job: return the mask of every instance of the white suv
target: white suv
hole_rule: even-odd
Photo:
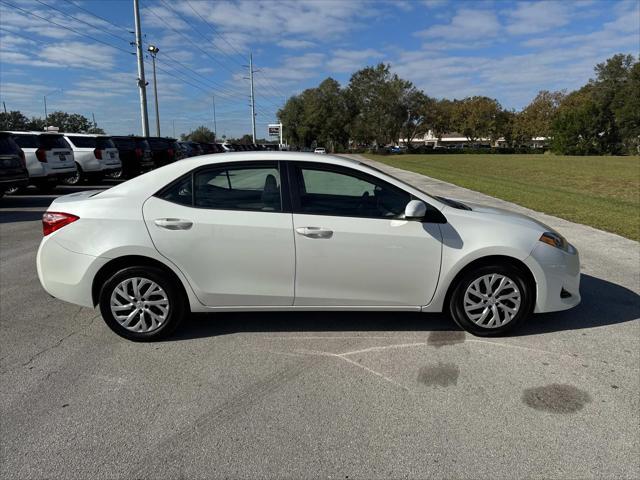
[[[90,134],[80,134],[70,133],[65,135],[65,138],[72,149],[77,167],[77,174],[67,179],[66,183],[72,185],[79,183],[83,178],[92,177],[97,180],[102,179],[105,175],[116,172],[122,169],[122,165],[117,147],[109,136]]]
[[[25,161],[29,175],[30,184],[34,185],[42,190],[49,191],[55,188],[57,184],[76,174],[76,167],[73,154],[62,134],[38,132],[12,131],[9,132],[25,154]]]

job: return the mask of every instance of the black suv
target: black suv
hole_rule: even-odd
[[[122,170],[120,175],[112,175],[116,178],[132,178],[140,174],[153,169],[155,165],[151,148],[145,137],[131,136],[113,136],[112,139],[119,152],[119,156],[122,163]]]
[[[26,166],[24,153],[12,138],[11,134],[4,132],[0,132],[0,198],[7,191],[12,191],[18,188],[27,186],[29,182],[29,176]]]
[[[161,167],[173,162],[177,159],[176,156],[177,144],[175,139],[158,137],[148,137],[147,140],[150,146],[155,167]]]

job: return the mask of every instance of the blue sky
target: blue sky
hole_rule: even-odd
[[[593,76],[593,66],[618,52],[637,55],[640,48],[640,1],[589,0],[528,2],[427,0],[417,1],[321,0],[276,1],[140,0],[144,41],[158,46],[158,83],[162,135],[178,135],[202,124],[212,127],[212,94],[216,98],[218,135],[237,136],[250,131],[247,71],[248,52],[254,53],[258,137],[266,136],[266,124],[275,121],[275,113],[287,97],[317,84],[329,75],[345,85],[354,70],[380,62],[390,63],[394,71],[434,97],[460,98],[474,94],[497,98],[506,108],[522,109],[539,90],[576,89]],[[60,109],[95,116],[99,126],[112,134],[140,133],[140,126],[134,48],[128,43],[133,41],[133,0],[0,0],[0,98],[8,108],[43,117],[43,95],[47,94],[48,111]],[[151,84],[148,89],[150,132],[155,132]],[[147,58],[146,79],[151,83],[151,65]]]

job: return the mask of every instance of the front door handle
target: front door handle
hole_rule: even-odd
[[[154,221],[156,226],[170,230],[188,230],[193,226],[193,222],[187,220],[172,218],[161,218]]]
[[[321,227],[296,227],[296,232],[301,235],[311,238],[319,238],[324,239],[331,238],[333,234],[332,230],[325,229]]]

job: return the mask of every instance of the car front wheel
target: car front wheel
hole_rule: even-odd
[[[449,313],[458,325],[472,334],[480,336],[494,336],[503,334],[514,328],[532,314],[534,303],[534,289],[527,277],[519,268],[501,265],[486,265],[464,273],[455,286],[450,298],[449,307]]]
[[[99,302],[101,313],[106,323],[116,334],[133,341],[153,341],[167,336],[174,332],[186,315],[186,303],[182,293],[178,287],[162,270],[152,267],[137,267],[133,266],[120,270],[110,277],[104,284],[100,293]]]

